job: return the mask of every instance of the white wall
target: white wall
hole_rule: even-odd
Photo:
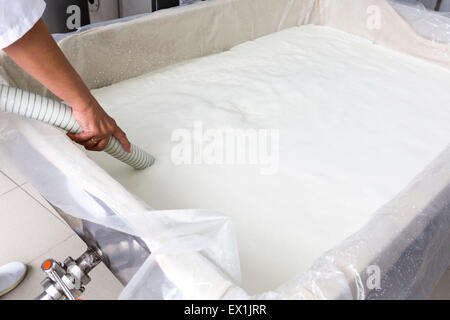
[[[94,0],[94,4],[90,4],[90,11],[91,23],[93,23],[110,20],[133,15],[143,13],[151,12],[152,8],[152,0]]]
[[[89,5],[90,9],[90,13],[91,23],[93,23],[110,20],[119,18],[119,5],[118,0],[95,0],[94,2],[99,5],[98,10],[93,11],[96,5]]]
[[[152,10],[152,1],[150,0],[119,0],[119,4],[121,17],[131,16],[132,15],[151,12]]]
[[[90,10],[91,23],[93,23],[115,19],[143,13],[147,13],[152,11],[152,0],[91,0],[95,3],[94,5],[90,4],[91,12]],[[193,3],[202,0],[179,0],[180,5],[184,5]],[[97,6],[98,4],[98,9],[94,10]]]

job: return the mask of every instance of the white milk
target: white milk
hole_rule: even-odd
[[[450,71],[406,55],[377,46],[365,40],[327,27],[304,26],[290,29],[239,45],[227,52],[187,62],[94,91],[94,95],[127,133],[131,140],[155,156],[157,161],[153,167],[142,172],[135,171],[106,155],[94,154],[94,158],[120,182],[156,209],[210,209],[232,216],[237,230],[243,277],[243,288],[252,293],[272,289],[310,266],[317,257],[359,229],[377,209],[392,198],[448,144],[450,133]],[[230,143],[224,138],[225,132],[240,133],[237,129],[247,129],[252,142]],[[198,151],[198,155],[185,153],[183,158],[174,157],[173,152],[187,150],[188,144]],[[243,156],[240,148],[253,154]]]

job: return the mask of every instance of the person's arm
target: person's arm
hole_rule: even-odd
[[[84,131],[79,134],[68,134],[71,139],[85,146],[87,150],[101,151],[106,147],[111,136],[116,137],[121,143],[126,151],[130,152],[130,144],[124,132],[118,127],[116,123],[102,108],[93,96],[78,74],[73,68],[53,39],[44,22],[40,20],[21,38],[9,46],[3,49],[18,65],[60,98],[68,103],[73,108],[73,115]]]

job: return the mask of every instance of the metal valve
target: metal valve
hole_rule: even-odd
[[[48,259],[43,262],[41,268],[47,276],[41,283],[44,290],[44,292],[37,297],[36,300],[76,300],[84,291],[86,286],[91,280],[88,274],[93,268],[101,262],[101,259],[97,252],[91,249],[89,249],[76,260],[70,257],[64,259],[64,263],[60,263],[52,259]]]

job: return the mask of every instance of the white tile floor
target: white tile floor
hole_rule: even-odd
[[[40,282],[44,279],[44,275],[40,268],[41,263],[47,258],[52,258],[58,261],[62,261],[68,256],[76,258],[86,250],[86,246],[32,186],[12,167],[0,158],[0,265],[13,261],[22,261],[28,265],[28,274],[21,285],[0,299],[32,299],[42,292]],[[92,281],[88,284],[82,299],[86,300],[93,299],[116,299],[120,293],[123,287],[106,267],[102,263],[91,272]]]
[[[58,261],[62,261],[68,256],[76,258],[85,251],[86,246],[39,194],[17,171],[0,157],[0,265],[12,261],[18,260],[26,263],[28,267],[28,275],[20,286],[0,299],[32,299],[41,293],[40,282],[44,277],[39,265],[47,258],[53,258]],[[91,272],[92,282],[88,284],[86,291],[82,297],[84,299],[116,299],[123,287],[102,263]],[[435,288],[432,298],[450,300],[450,268]]]

